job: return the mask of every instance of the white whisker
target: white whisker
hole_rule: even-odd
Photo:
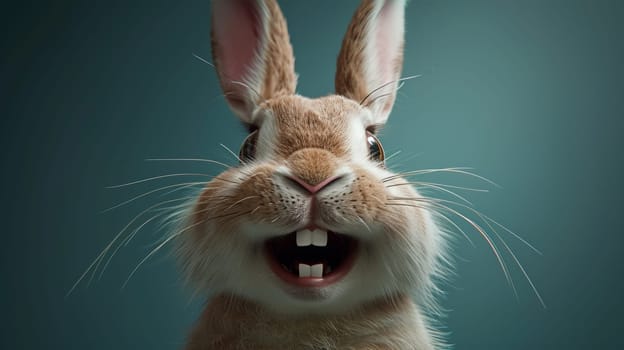
[[[369,92],[359,103],[361,105],[370,97],[376,92],[392,84],[409,80],[423,76],[421,75],[411,75],[413,76],[409,76],[387,82]]]
[[[541,251],[536,248],[526,240],[509,229],[488,216],[484,214],[472,207],[459,203],[452,201],[436,198],[429,198],[430,200],[434,200],[440,202],[457,205],[470,211],[479,216],[483,221],[489,225],[489,221],[490,222],[498,226],[526,245],[529,248],[538,254],[543,255]]]
[[[122,246],[124,247],[128,245],[129,243],[140,230],[146,225],[164,213],[160,213],[153,216],[149,219],[143,222],[140,226],[136,228],[119,244],[117,246],[101,269],[98,278],[100,280],[111,261],[118,251]]]
[[[250,213],[248,212],[236,212],[232,213],[220,215],[203,219],[193,224],[188,226],[181,230],[173,234],[149,252],[137,265],[132,271],[122,286],[122,289],[124,289],[132,277],[145,262],[169,242],[183,233],[210,220],[221,218],[234,215],[236,217]]]
[[[515,291],[515,287],[511,279],[508,268],[498,250],[496,245],[482,227],[469,218],[464,215],[456,210],[453,209],[440,203],[437,203],[435,199],[423,198],[395,197],[390,200],[405,200],[410,201],[423,202],[441,209],[446,210],[462,219],[476,230],[485,240],[488,244],[493,252],[507,280],[510,285]],[[401,203],[396,203],[400,205],[405,205],[409,206],[409,204]]]
[[[241,163],[243,163],[244,162],[240,159],[239,155],[234,152],[228,147],[225,145],[221,143],[220,142],[220,146],[230,153],[233,156]]]
[[[471,245],[472,247],[476,247],[474,243],[466,233],[463,229],[462,229],[452,220],[441,212],[437,210],[432,210],[436,216],[443,218],[446,222],[450,224],[462,234]]]
[[[237,201],[224,210],[224,211],[228,211],[234,207],[235,206],[247,200],[255,198],[260,198],[260,196],[255,195],[253,196],[248,196]]]
[[[182,198],[180,199],[173,199],[155,204],[149,207],[137,215],[117,233],[111,241],[98,255],[87,268],[83,273],[76,281],[72,286],[66,295],[66,297],[70,295],[91,270],[93,269],[94,275],[97,270],[102,259],[112,247],[114,244],[133,223],[140,217],[152,209],[164,204],[177,201],[185,200],[187,198]],[[91,279],[93,278],[93,274]]]
[[[366,228],[369,232],[370,233],[372,233],[372,231],[369,225],[358,215],[356,215],[356,217]]]
[[[411,185],[434,185],[442,187],[463,190],[468,191],[479,192],[483,192],[485,193],[490,191],[486,189],[485,189],[466,187],[451,185],[432,182],[413,181],[415,182],[393,183],[395,184],[386,185],[387,188],[391,187]]]
[[[134,201],[147,196],[151,194],[171,188],[175,188],[183,186],[199,184],[204,184],[207,182],[190,182],[188,183],[174,184],[158,188],[147,192],[120,203],[114,206],[104,210],[101,212],[104,213],[113,210],[122,206],[130,203]]]
[[[496,234],[502,243],[506,248],[521,271],[538,299],[543,308],[546,308],[546,305],[544,301],[536,287],[523,266],[507,244],[498,234]]]
[[[173,193],[197,186],[200,186],[205,185],[209,182],[206,182],[202,183],[195,183],[182,186],[178,187],[160,194],[160,197],[165,197]]]
[[[401,150],[397,150],[397,151],[393,153],[387,157],[386,156],[385,160],[387,163],[388,161],[396,156],[397,156],[402,152]]]
[[[444,192],[463,201],[469,205],[474,205],[464,197],[452,191],[445,188],[444,187],[429,183],[429,184],[424,183],[420,183],[420,185],[425,187],[427,188],[431,188],[439,190]]]
[[[203,58],[196,54],[193,54],[194,57],[199,60],[202,61],[202,62],[207,64],[214,68],[216,68],[214,64]]]
[[[479,175],[466,170],[469,170],[473,168],[461,167],[450,167],[448,168],[427,169],[411,171],[404,172],[384,178],[381,182],[385,182],[397,179],[398,178],[416,175],[427,174],[441,172],[457,173],[469,176],[474,177],[490,184],[496,187],[500,188],[502,187],[491,180]]]
[[[202,220],[183,229],[173,234],[152,250],[151,250],[147,256],[142,259],[132,271],[122,286],[122,289],[124,289],[132,277],[141,266],[152,256],[168,243],[176,237],[192,228],[201,224],[206,220]]]
[[[149,159],[145,159],[145,161],[181,161],[198,162],[202,162],[219,165],[224,167],[227,169],[233,167],[229,165],[219,161],[207,159],[195,158],[147,158]]]
[[[174,174],[168,174],[152,177],[142,179],[122,184],[109,186],[105,187],[108,189],[113,189],[125,187],[137,184],[151,181],[160,179],[173,177],[192,176],[198,176],[211,177],[213,176],[201,173],[178,173]]]

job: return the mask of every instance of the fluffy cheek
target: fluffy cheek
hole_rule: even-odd
[[[382,180],[394,175],[382,169],[354,168],[353,177],[343,192],[330,193],[323,203],[324,215],[345,232],[354,234],[360,238],[363,247],[360,261],[368,275],[359,280],[376,280],[374,285],[361,287],[387,294],[393,291],[410,290],[417,286],[428,285],[427,275],[434,269],[438,234],[430,214],[421,202],[408,200],[422,198],[404,179],[398,179],[386,182]],[[383,286],[381,291],[379,285]]]
[[[265,219],[274,216],[277,212],[277,200],[271,179],[274,168],[267,165],[257,167],[232,170],[221,175],[208,184],[198,199],[193,215],[195,221],[213,222],[223,230],[230,231],[240,224],[242,219],[260,222]]]
[[[277,215],[279,199],[275,194],[271,177],[273,170],[270,166],[252,168],[233,169],[220,175],[208,184],[198,198],[188,217],[186,225],[193,228],[182,233],[178,239],[178,256],[184,272],[192,284],[202,289],[219,290],[226,289],[232,286],[236,277],[245,271],[249,258],[255,254],[253,245],[245,235],[241,233],[241,225],[250,222],[260,223],[269,220]]]
[[[379,242],[379,256],[388,275],[392,277],[397,289],[414,290],[427,294],[432,285],[431,276],[437,268],[437,262],[440,251],[440,245],[441,235],[426,204],[426,200],[403,179],[396,179],[385,184],[387,200],[385,204],[385,209],[379,219],[384,224],[385,238]]]
[[[352,173],[348,182],[343,183],[340,187],[333,188],[325,193],[319,200],[319,210],[323,221],[342,232],[349,233],[357,233],[362,239],[375,238],[369,234],[381,231],[404,235],[419,234],[425,232],[425,210],[417,203],[413,203],[408,200],[397,200],[401,198],[420,198],[419,194],[401,178],[386,182],[382,180],[394,175],[378,167],[373,169],[362,167],[352,166]]]

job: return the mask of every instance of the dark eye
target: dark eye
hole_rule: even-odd
[[[253,160],[255,156],[256,150],[256,145],[258,137],[258,129],[249,134],[246,138],[242,144],[239,153],[239,158],[241,162],[245,163]]]
[[[383,165],[384,159],[385,161],[385,156],[383,148],[380,142],[377,137],[373,134],[367,130],[367,141],[369,153],[369,156],[371,160],[379,162]]]

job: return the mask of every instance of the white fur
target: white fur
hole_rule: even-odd
[[[362,247],[352,270],[342,281],[323,289],[324,298],[312,302],[295,297],[284,289],[283,284],[269,268],[261,248],[262,243],[269,238],[299,230],[304,222],[285,225],[279,223],[251,222],[244,218],[238,220],[240,224],[235,231],[223,233],[216,227],[208,226],[202,243],[184,246],[185,254],[194,261],[189,263],[199,268],[199,274],[206,283],[202,288],[207,288],[216,293],[230,291],[261,303],[281,312],[295,313],[306,312],[333,313],[344,311],[366,301],[400,292],[410,292],[420,288],[425,296],[431,286],[430,274],[435,273],[441,237],[431,216],[427,211],[421,211],[422,217],[405,215],[405,226],[411,231],[400,234],[408,240],[391,239],[388,235],[397,236],[397,232],[385,232],[382,226],[369,223],[366,227],[356,221],[341,221],[341,217],[335,217],[340,223],[322,223],[328,229],[352,236],[361,242]],[[353,163],[366,164],[367,172],[379,180],[392,175],[372,162],[362,159]],[[283,196],[291,196],[306,204],[306,196],[282,183],[279,176],[273,179],[275,184],[280,184]],[[343,192],[341,185],[353,179],[349,171],[341,183],[319,194],[319,201]],[[400,197],[413,197],[419,195],[409,187],[398,186],[387,189],[389,195]],[[309,210],[307,204],[291,208],[305,214]],[[219,194],[231,193],[235,184],[223,187]],[[275,173],[288,174],[290,170],[283,166],[275,169]],[[253,165],[240,170],[253,173]],[[349,166],[342,166],[340,171],[347,172]],[[399,210],[413,213],[411,207]],[[424,232],[417,227],[425,227]]]
[[[404,34],[404,22],[405,0],[375,0],[374,8],[368,21],[367,26],[366,44],[364,53],[365,57],[365,70],[363,74],[367,83],[368,91],[381,88],[368,98],[373,99],[384,94],[391,94],[392,96],[381,98],[371,105],[375,123],[382,124],[387,121],[390,111],[383,108],[388,98],[394,99],[398,86],[399,72],[395,72],[391,66],[392,62],[401,52]]]
[[[381,107],[385,102],[376,103],[369,109],[359,107],[352,101],[344,106],[357,107],[354,115],[340,117],[348,120],[343,133],[348,150],[346,156],[334,154],[334,176],[341,175],[340,179],[315,194],[318,211],[314,224],[325,229],[347,235],[357,240],[359,246],[353,266],[344,278],[328,286],[305,290],[287,284],[272,272],[264,251],[264,243],[271,238],[288,234],[309,225],[310,197],[284,179],[294,173],[288,162],[276,157],[280,129],[272,111],[258,108],[259,101],[252,101],[253,113],[245,114],[243,119],[259,128],[255,161],[228,171],[228,178],[235,181],[221,181],[209,200],[233,205],[248,198],[257,197],[258,207],[270,208],[277,195],[295,202],[275,210],[280,214],[275,218],[243,215],[222,226],[209,220],[192,235],[180,235],[180,260],[187,275],[201,291],[232,294],[251,300],[281,315],[325,315],[346,314],[369,302],[388,299],[398,295],[416,295],[417,303],[401,314],[383,319],[370,320],[371,324],[390,323],[406,327],[404,337],[388,340],[388,344],[400,344],[401,350],[416,346],[420,349],[433,349],[434,338],[421,311],[432,306],[433,278],[439,272],[443,249],[443,236],[427,207],[393,206],[386,202],[397,198],[419,198],[420,194],[400,178],[384,181],[395,174],[369,159],[366,127],[385,122],[390,111]],[[389,62],[400,53],[403,37],[404,0],[375,0],[373,13],[367,22],[366,68],[365,77],[371,89],[392,82],[377,93],[396,92],[398,73],[385,67],[379,69],[379,63]],[[258,1],[263,29],[261,48],[244,82],[253,86],[261,86],[264,79],[264,59],[269,15],[265,2]],[[335,198],[343,198],[354,206],[360,205],[377,211],[365,221],[357,210],[338,210]],[[253,180],[254,176],[262,176],[263,186],[249,188],[242,194],[236,192],[244,182]],[[301,292],[315,293],[314,298],[302,297]],[[288,103],[304,103],[304,99],[290,99]],[[238,198],[228,202],[228,196]],[[337,99],[326,101],[341,102]]]
[[[277,127],[276,122],[271,112],[257,107],[253,114],[251,122],[255,125],[263,126],[257,130],[259,133],[257,142],[255,159],[262,161],[274,159],[276,146],[274,141],[277,139],[279,131]]]

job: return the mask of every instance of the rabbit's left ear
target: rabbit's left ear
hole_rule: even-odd
[[[405,0],[363,0],[353,17],[343,41],[341,50],[338,57],[335,84],[336,93],[354,100],[372,109],[375,124],[382,124],[386,122],[394,103],[401,73],[403,58]]]

